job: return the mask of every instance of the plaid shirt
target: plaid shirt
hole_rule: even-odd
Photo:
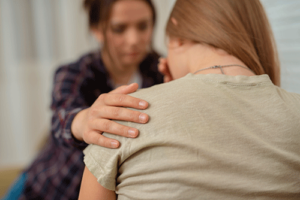
[[[84,56],[75,63],[60,67],[55,74],[54,85],[51,108],[53,112],[51,134],[46,146],[26,172],[28,177],[26,182],[24,191],[20,199],[67,200],[78,199],[81,180],[84,168],[83,157],[82,151],[88,144],[78,141],[72,136],[71,129],[71,124],[76,114],[80,111],[92,105],[100,94],[109,92],[113,89],[108,74],[100,56],[100,52],[95,52]],[[148,55],[140,65],[140,70],[143,80],[142,88],[146,88],[163,82],[163,76],[159,73],[157,68],[158,60],[158,55],[153,53]]]

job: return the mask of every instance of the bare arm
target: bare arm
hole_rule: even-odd
[[[85,199],[92,200],[116,200],[116,196],[115,192],[107,189],[98,183],[96,178],[85,166],[85,168],[81,185],[79,197],[79,200],[87,200]]]

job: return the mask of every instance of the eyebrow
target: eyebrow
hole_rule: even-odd
[[[114,26],[127,26],[127,23],[121,22],[111,22],[111,25]],[[145,19],[141,20],[135,23],[138,24],[145,23],[146,22],[147,23],[152,21],[152,19]]]

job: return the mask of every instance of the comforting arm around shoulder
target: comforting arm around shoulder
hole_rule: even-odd
[[[92,200],[116,200],[116,196],[115,192],[107,189],[98,183],[96,177],[89,171],[87,167],[85,167],[85,168],[81,185],[81,187],[79,196],[79,200],[87,200],[85,199]]]

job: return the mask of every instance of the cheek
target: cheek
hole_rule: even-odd
[[[118,54],[119,50],[121,49],[122,45],[124,42],[124,36],[122,35],[118,35],[114,34],[109,31],[108,32],[106,38],[106,46],[109,50],[111,54]]]
[[[139,32],[137,36],[138,37],[136,45],[141,51],[147,51],[148,48],[151,43],[152,39],[152,28],[151,30],[147,30],[143,32]]]

